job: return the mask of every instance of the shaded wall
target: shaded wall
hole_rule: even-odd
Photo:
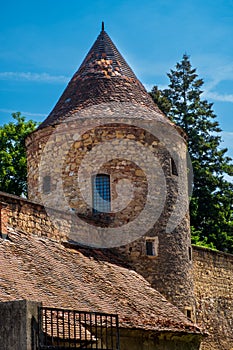
[[[38,307],[40,303],[23,300],[17,300],[19,301],[5,302],[0,302],[0,346],[1,350],[36,350],[37,346],[38,322]]]
[[[120,349],[123,350],[185,350],[199,350],[200,348],[201,337],[186,333],[180,333],[164,332],[159,333],[147,331],[139,330],[130,330],[120,329]]]
[[[209,335],[203,342],[202,349],[207,350],[233,350],[233,255],[198,247],[193,247],[194,282],[194,290],[196,298],[197,318],[197,323],[201,326],[205,328]]]

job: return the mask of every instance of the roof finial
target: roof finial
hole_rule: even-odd
[[[102,20],[102,31],[104,31],[104,22]]]

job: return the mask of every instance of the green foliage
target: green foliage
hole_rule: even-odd
[[[25,117],[21,116],[19,112],[12,114],[14,121],[4,125],[0,127],[0,190],[9,193],[17,195],[27,195],[27,171],[26,156],[25,139],[28,134],[36,128],[37,123],[31,120],[25,122]]]
[[[228,252],[233,253],[233,184],[226,180],[226,175],[233,176],[233,166],[231,158],[226,156],[227,149],[220,149],[221,140],[219,124],[213,111],[212,104],[201,98],[202,92],[201,88],[203,84],[203,80],[199,79],[195,69],[192,68],[189,58],[185,53],[181,62],[176,64],[176,69],[167,74],[170,80],[169,88],[158,92],[157,86],[152,90],[151,94],[154,100],[159,106],[168,116],[171,120],[184,129],[188,137],[188,150],[192,161],[194,176],[193,192],[190,207],[190,212],[193,243],[206,246]]]
[[[168,114],[172,106],[170,101],[169,100],[166,96],[164,96],[163,92],[159,90],[157,86],[155,86],[151,89],[153,90],[149,93],[153,99],[156,103],[159,108],[164,114]]]

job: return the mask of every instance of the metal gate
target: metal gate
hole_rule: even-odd
[[[119,350],[119,335],[118,316],[113,314],[100,313],[80,311],[43,307],[39,307],[39,350],[45,350],[52,349],[56,350],[77,349],[96,349],[100,350],[104,349],[113,350]]]

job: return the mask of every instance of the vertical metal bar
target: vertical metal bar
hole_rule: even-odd
[[[113,350],[114,349],[113,340],[113,316],[111,316],[110,321],[111,325],[110,323],[111,333],[110,331],[111,335],[110,334],[111,337],[111,349]]]
[[[120,346],[119,331],[118,316],[119,315],[114,316],[116,317],[116,349],[119,350],[120,350]]]
[[[51,327],[50,331],[51,335],[51,341],[53,345],[53,312],[51,308],[50,310],[50,329]]]
[[[85,334],[85,346],[87,346],[87,331],[86,324],[87,322],[86,317],[86,313],[84,313],[84,320]]]
[[[59,335],[60,337],[59,332],[59,324],[58,311],[56,311],[56,315],[57,329],[57,339],[56,343],[57,341],[57,346],[59,346]]]
[[[108,317],[109,316],[105,315],[105,328],[106,336],[105,334],[106,342],[106,347],[108,350]]]
[[[53,343],[54,332],[52,330],[52,320],[54,319],[53,314],[53,309],[51,308],[46,308],[46,312],[47,316],[46,314],[47,324],[47,342],[46,342],[49,346],[52,341]]]
[[[92,313],[89,313],[90,321],[90,330],[91,344],[91,349],[93,349],[92,336],[93,338],[92,333]]]
[[[76,313],[77,312],[73,311],[73,326],[74,330],[73,328],[74,332],[74,347],[76,348],[77,341],[76,336]]]
[[[102,319],[102,315],[100,315],[100,336],[101,348],[103,348],[103,330],[102,327],[103,329]]]
[[[71,340],[70,325],[70,311],[68,311],[68,335],[69,341],[68,345],[69,343],[69,348],[71,348],[70,344],[71,346]]]
[[[39,327],[38,332],[38,338],[39,348],[42,344],[42,340],[43,328],[43,317],[42,313],[43,311],[41,307],[38,307],[38,323]]]
[[[81,319],[81,312],[79,312],[79,326],[80,340],[80,346],[81,348],[82,338],[82,334]]]
[[[98,318],[97,320],[97,315],[95,312],[95,331],[96,345],[96,349],[98,349],[98,334],[97,329],[98,323],[97,325]]]
[[[62,325],[63,331],[63,341],[65,338],[65,313],[63,309],[62,312],[62,323],[63,327]],[[61,342],[64,343],[64,342],[65,341]],[[62,345],[64,345],[63,343]]]
[[[47,309],[45,309],[44,312],[45,328],[45,345],[47,345],[47,338],[48,334],[47,323]]]

